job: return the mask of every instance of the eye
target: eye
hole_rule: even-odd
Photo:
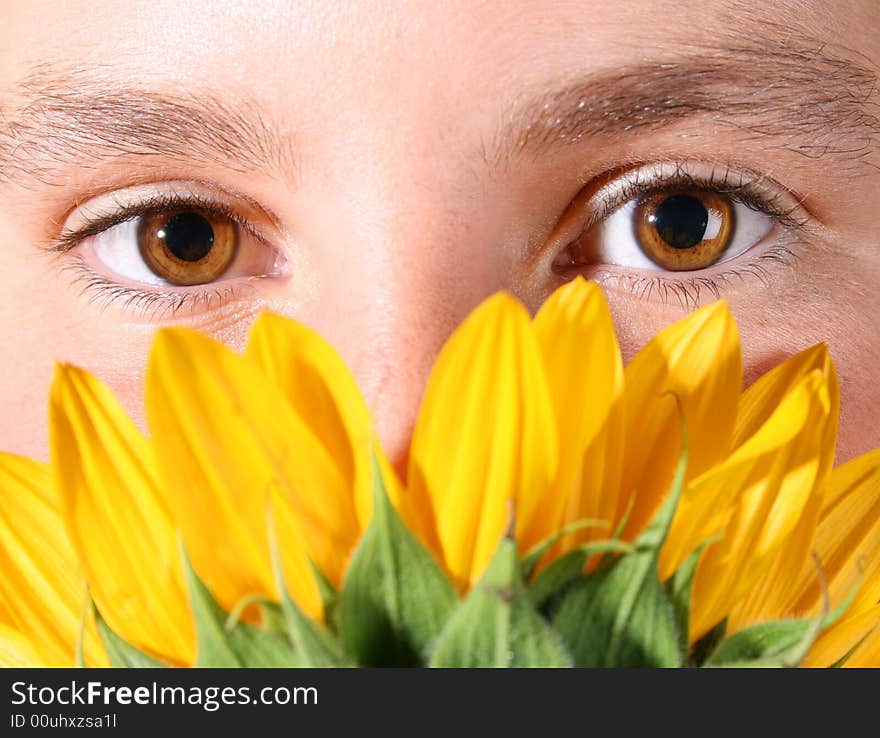
[[[729,195],[708,190],[687,189],[679,191],[667,191],[632,200],[586,232],[570,249],[571,261],[576,264],[607,264],[651,270],[680,271],[697,271],[734,258],[754,246],[772,230],[774,223],[771,217],[732,199]]]
[[[226,217],[190,211],[155,213],[138,218],[136,237],[140,253],[146,265],[155,275],[171,284],[182,285],[197,285],[214,281],[223,275],[232,263],[238,250],[239,236],[237,225]]]
[[[234,204],[193,184],[175,183],[156,193],[157,186],[133,188],[103,196],[80,206],[67,220],[61,234],[56,240],[56,250],[71,253],[73,273],[86,284],[86,290],[103,294],[107,301],[121,301],[126,308],[154,307],[165,315],[168,310],[174,313],[187,306],[208,309],[234,298],[241,283],[267,277],[280,277],[286,274],[286,260],[270,243],[271,234],[278,234],[273,221],[254,204],[239,198]]]
[[[554,268],[563,273],[570,269],[607,265],[648,272],[700,272],[720,264],[731,262],[766,241],[782,239],[774,234],[806,227],[807,221],[799,199],[787,190],[760,175],[721,167],[716,164],[665,162],[619,173],[610,173],[598,178],[598,185],[588,185],[572,202],[561,221],[559,237],[567,245],[554,262]],[[766,247],[767,255],[778,259],[785,250],[781,245],[776,251]]]
[[[726,197],[710,192],[691,191],[668,195],[664,194],[646,198],[637,204],[635,215],[635,227],[638,244],[646,256],[658,265],[671,271],[702,269],[715,263],[727,252],[732,243],[735,229],[734,218],[735,207]]]
[[[270,254],[263,245],[243,244],[242,228],[228,216],[191,208],[168,211],[148,212],[112,226],[83,242],[86,251],[90,251],[103,268],[124,279],[145,284],[187,286],[204,285],[228,277],[271,268]]]

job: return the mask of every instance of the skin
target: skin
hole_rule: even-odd
[[[78,163],[19,145],[7,129],[0,137],[5,163],[0,180],[0,341],[4,356],[0,401],[0,449],[47,458],[46,397],[56,359],[82,365],[109,383],[135,418],[141,419],[142,374],[152,335],[161,324],[191,325],[241,349],[255,315],[266,308],[297,318],[327,336],[351,367],[370,405],[389,456],[402,463],[427,374],[443,341],[476,304],[498,290],[511,290],[533,311],[578,268],[559,275],[551,266],[584,223],[583,203],[602,176],[639,163],[696,161],[758,174],[780,192],[792,192],[803,228],[776,223],[763,241],[724,266],[739,273],[725,280],[708,271],[737,320],[744,349],[746,384],[794,352],[827,341],[841,378],[842,404],[839,462],[880,445],[880,274],[878,98],[871,81],[880,68],[880,19],[875,0],[737,2],[660,0],[608,3],[588,0],[404,2],[230,2],[16,2],[0,1],[5,41],[0,47],[0,127],[38,119],[20,85],[50,75],[67,95],[77,95],[81,80],[106,92],[131,87],[164,96],[208,94],[259,115],[277,151],[273,165],[232,163],[200,151],[119,153]],[[87,289],[70,267],[77,255],[99,266],[86,242],[63,253],[49,248],[66,223],[88,211],[93,199],[137,186],[161,192],[163,182],[202,182],[255,224],[285,263],[282,274],[261,279],[231,279],[222,286],[240,289],[234,298],[171,311],[136,307]],[[707,101],[738,85],[757,106],[746,121],[709,108],[691,110],[667,125],[589,132],[557,147],[498,146],[526,101],[571,79],[600,74],[599,93],[614,103],[615,75],[628,64],[656,70],[671,59],[710,60],[720,78],[733,55],[726,50],[747,44],[776,48],[745,84],[710,80]],[[626,361],[659,329],[716,298],[711,288],[647,289],[640,278],[678,279],[678,275],[592,263],[579,272],[604,282]],[[820,80],[776,99],[800,64],[785,53],[813,57],[820,48],[840,80]],[[795,255],[781,263],[756,256],[781,243]],[[823,102],[818,90],[839,90],[846,103]]]

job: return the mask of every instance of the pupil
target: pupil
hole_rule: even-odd
[[[677,249],[684,249],[691,248],[699,244],[703,239],[707,228],[709,215],[707,209],[698,198],[690,195],[674,195],[663,200],[649,219],[662,239],[670,246]]]
[[[168,218],[163,228],[158,231],[157,236],[163,240],[169,252],[178,259],[188,262],[197,262],[204,258],[212,250],[214,239],[214,231],[207,219],[196,213],[189,212],[178,214]]]

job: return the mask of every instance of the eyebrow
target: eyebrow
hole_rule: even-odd
[[[111,158],[155,156],[187,163],[222,164],[242,173],[275,171],[293,180],[297,177],[291,137],[283,135],[261,115],[259,106],[225,92],[222,98],[212,93],[168,92],[127,88],[92,69],[55,70],[47,66],[35,68],[19,86],[21,103],[13,114],[0,109],[0,182],[27,177],[50,183],[59,166],[81,166]]]
[[[878,149],[877,75],[869,61],[810,39],[785,41],[754,35],[749,42],[738,40],[717,47],[680,47],[675,58],[599,71],[558,85],[552,92],[523,92],[509,107],[490,147],[483,145],[482,157],[492,166],[503,168],[514,158],[529,153],[536,156],[589,139],[604,141],[617,136],[661,130],[689,118],[701,118],[735,128],[743,138],[767,149],[784,148],[809,158],[832,158],[841,163],[867,162]],[[117,157],[152,156],[189,163],[220,164],[242,173],[273,171],[294,182],[298,175],[291,136],[283,134],[260,114],[260,105],[228,93],[140,90],[114,83],[109,69],[54,69],[48,65],[35,68],[20,85],[21,104],[14,113],[0,109],[0,182],[34,179],[51,184],[59,169]]]
[[[576,144],[586,138],[606,139],[634,132],[659,131],[687,118],[699,118],[735,129],[745,141],[752,141],[768,148],[784,148],[808,158],[832,157],[842,162],[867,162],[874,168],[880,168],[867,160],[880,149],[880,119],[878,115],[877,74],[871,61],[848,50],[836,49],[815,39],[788,37],[785,42],[772,37],[755,35],[748,41],[737,40],[723,46],[681,48],[679,57],[668,61],[647,62],[594,74],[512,107],[491,147],[484,147],[486,158],[497,165],[527,151],[539,155],[559,146]]]

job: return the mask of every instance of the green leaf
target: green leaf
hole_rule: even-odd
[[[804,640],[814,623],[810,620],[799,620],[792,619],[763,623],[742,630],[723,641],[706,662],[706,666],[738,665],[742,662],[749,662],[765,659],[769,661],[766,665],[775,665],[770,660],[775,658],[779,660],[778,666],[784,665],[786,655]]]
[[[85,631],[85,624],[89,614],[94,614],[99,636],[106,652],[111,666],[117,669],[142,669],[165,668],[166,665],[141,651],[125,641],[113,632],[98,610],[92,598],[87,596],[86,603],[82,613],[80,640],[77,646],[77,666],[85,666],[82,655],[82,642]]]
[[[592,519],[581,519],[563,528],[532,547],[522,558],[520,564],[523,577],[526,581],[530,579],[539,561],[550,548],[565,536],[583,529],[593,527],[608,527],[607,521]]]
[[[282,606],[288,635],[293,646],[296,659],[296,666],[316,668],[328,668],[352,666],[342,653],[339,644],[328,631],[302,613],[284,589],[282,595]]]
[[[474,667],[571,667],[571,658],[547,623],[536,611],[521,576],[515,543],[506,537],[500,545],[481,580],[453,614],[438,640],[431,657],[430,666],[455,668]]]
[[[286,634],[243,623],[226,632],[228,641],[241,666],[249,668],[287,668],[301,665],[297,656],[293,651],[291,644]]]
[[[553,599],[562,594],[568,585],[583,575],[585,565],[590,556],[599,553],[631,553],[635,550],[632,545],[621,541],[607,540],[592,542],[581,546],[569,552],[553,562],[543,571],[537,577],[530,587],[530,594],[535,605],[543,611]]]
[[[689,618],[693,581],[699,559],[702,552],[707,546],[716,541],[717,537],[701,543],[691,554],[688,558],[665,583],[667,592],[673,604],[680,637],[680,646],[683,652],[687,652],[689,644]]]
[[[115,668],[164,668],[166,665],[154,659],[128,643],[113,632],[95,608],[95,615],[98,632],[107,653],[111,666]]]
[[[231,630],[241,622],[244,612],[252,606],[258,607],[266,620],[272,618],[269,614],[274,604],[266,596],[253,594],[241,598],[233,607],[227,615],[224,628],[228,631]]]
[[[637,549],[652,552],[655,560],[659,557],[660,550],[667,536],[683,489],[687,466],[688,450],[688,441],[683,412],[681,412],[681,449],[678,463],[669,492],[663,504],[647,527],[636,539],[634,544]]]
[[[290,596],[285,584],[274,524],[270,510],[268,516],[268,528],[270,549],[275,579],[281,595],[281,610],[286,632],[294,651],[296,666],[317,668],[340,667],[351,665],[345,658],[337,641],[328,631],[303,613]],[[319,588],[324,592],[319,580]],[[317,567],[312,568],[317,572]]]
[[[336,589],[316,564],[310,559],[311,566],[320,595],[323,607],[325,620],[331,628],[338,630],[337,608],[338,600],[338,593]]]
[[[667,498],[645,530],[634,541],[635,552],[602,563],[596,571],[574,583],[562,599],[553,621],[554,627],[566,643],[577,667],[675,667],[683,664],[682,636],[677,623],[675,608],[659,578],[658,565],[659,552],[666,537],[683,487],[687,462],[687,435],[682,419],[682,439],[679,463]]]
[[[844,601],[833,611],[824,613],[813,619],[791,619],[767,622],[744,628],[723,641],[707,660],[705,665],[711,667],[795,667],[801,663],[820,634],[840,618],[855,598],[860,582],[856,582]]]
[[[85,597],[81,613],[75,653],[75,668],[85,668],[84,646],[87,620],[90,613],[94,612],[96,608],[93,603],[88,592]]]
[[[374,456],[374,510],[371,522],[354,552],[345,574],[338,605],[339,626],[345,651],[364,666],[415,666],[424,664],[431,647],[459,600],[450,581],[431,555],[406,527],[389,501],[378,466]]]
[[[227,627],[228,616],[218,604],[195,572],[184,550],[182,558],[197,635],[197,667],[220,668],[254,667],[286,667],[297,665],[290,643],[284,634],[258,628],[245,623],[240,623],[231,628]]]
[[[190,606],[193,613],[197,634],[197,667],[238,667],[242,666],[230,644],[225,626],[226,616],[193,569],[187,554],[183,551],[183,564],[189,594]]]
[[[728,619],[725,618],[694,643],[690,648],[688,654],[688,666],[693,667],[699,667],[704,666],[709,657],[718,647],[727,635]]]
[[[675,667],[683,664],[679,635],[673,606],[657,576],[656,565],[645,552],[624,556],[600,568],[575,584],[565,596],[553,621],[554,627],[566,643],[577,667]]]
[[[832,664],[828,668],[843,668],[849,660],[859,649],[863,644],[874,632],[877,626],[875,626],[861,637],[845,654]]]

